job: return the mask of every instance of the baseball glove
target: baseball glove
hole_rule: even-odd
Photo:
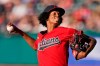
[[[77,60],[77,57],[78,53],[82,51],[85,52],[89,46],[89,44],[85,41],[87,41],[89,37],[85,35],[84,35],[82,31],[78,32],[77,34],[77,31],[69,41],[70,46],[72,50],[72,52],[76,60]]]

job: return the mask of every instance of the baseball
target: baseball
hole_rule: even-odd
[[[7,30],[10,32],[14,29],[13,26],[7,25]]]

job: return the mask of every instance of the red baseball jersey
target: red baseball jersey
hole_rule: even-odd
[[[68,62],[69,50],[69,40],[73,35],[73,34],[77,32],[77,30],[70,28],[60,27],[58,27],[56,28],[50,32],[48,33],[45,31],[43,31],[39,33],[36,41],[34,45],[34,48],[37,49],[37,53],[38,61],[39,66],[68,66]]]

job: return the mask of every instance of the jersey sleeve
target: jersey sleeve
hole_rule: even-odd
[[[39,32],[36,40],[34,44],[34,49],[37,50],[38,49],[38,45],[41,40],[42,36],[41,32],[40,34]]]
[[[39,41],[40,35],[40,34],[39,32],[36,40],[34,43],[34,49],[37,50]]]
[[[37,50],[38,45],[38,41],[37,38],[34,44],[34,49]]]

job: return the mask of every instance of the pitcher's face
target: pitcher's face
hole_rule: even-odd
[[[52,11],[49,16],[48,21],[53,24],[58,24],[59,18],[59,12],[57,11]]]

